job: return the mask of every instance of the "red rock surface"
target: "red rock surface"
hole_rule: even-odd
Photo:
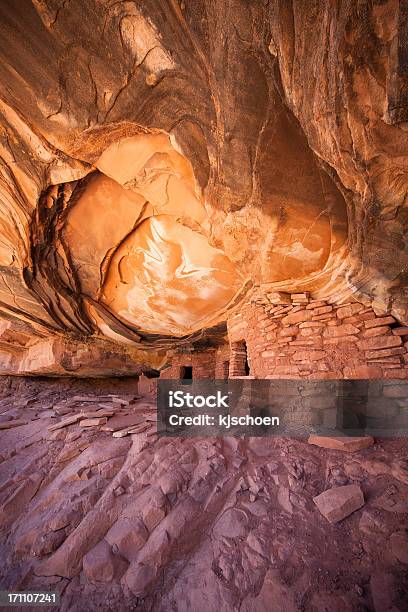
[[[378,609],[379,601],[393,601],[394,610],[405,610],[407,590],[405,523],[408,515],[408,487],[407,444],[405,440],[380,440],[372,447],[350,455],[309,445],[305,441],[282,438],[156,439],[154,419],[150,421],[150,429],[118,439],[99,426],[83,428],[76,422],[51,432],[49,424],[67,417],[67,410],[77,412],[109,404],[119,412],[128,411],[136,415],[154,415],[151,402],[142,399],[129,403],[135,395],[135,383],[115,380],[13,381],[3,388],[0,403],[1,416],[26,417],[29,423],[0,433],[2,460],[0,464],[1,580],[3,589],[60,591],[63,610],[81,609],[85,597],[87,609],[156,610],[200,610],[203,600],[211,610],[264,610],[272,598],[286,609],[311,611],[323,604],[331,609]],[[312,501],[333,491],[364,491],[364,504],[345,505],[341,498],[342,521],[330,525]],[[56,416],[64,406],[65,417]]]

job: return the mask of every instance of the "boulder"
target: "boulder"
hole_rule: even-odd
[[[241,537],[245,537],[247,533],[248,525],[247,527],[248,519],[246,513],[241,510],[234,508],[230,508],[225,511],[215,525],[213,531],[215,535],[231,538]]]
[[[315,445],[324,448],[343,451],[346,452],[355,452],[363,449],[368,448],[374,444],[374,440],[371,436],[357,437],[330,437],[315,435],[310,435],[308,441],[309,444]]]
[[[156,577],[157,569],[154,565],[135,562],[132,563],[122,579],[122,586],[130,590],[134,596],[142,596],[146,594],[154,581]]]
[[[148,538],[148,532],[145,526],[141,520],[137,519],[119,518],[109,530],[105,537],[106,541],[122,556],[130,561],[135,558],[138,552],[144,545]]]
[[[342,486],[334,487],[325,491],[319,495],[313,498],[313,500],[322,515],[331,523],[336,523],[342,520],[364,505],[364,498],[362,490],[358,485],[353,484]]]
[[[83,557],[83,570],[84,574],[89,581],[93,583],[108,583],[122,575],[126,569],[128,565],[125,560],[113,554],[110,546],[106,540],[102,540]]]

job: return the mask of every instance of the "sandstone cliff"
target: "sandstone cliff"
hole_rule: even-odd
[[[78,344],[92,342],[102,354],[111,345],[143,367],[157,367],[167,346],[222,335],[227,317],[255,285],[292,292],[309,290],[315,298],[341,303],[355,298],[382,313],[391,312],[401,323],[408,322],[406,274],[408,260],[406,240],[407,146],[407,6],[403,1],[309,2],[220,0],[123,2],[69,0],[3,0],[0,7],[0,311],[8,326],[9,339],[1,343],[7,355],[16,348],[22,323],[30,346],[58,335]]]

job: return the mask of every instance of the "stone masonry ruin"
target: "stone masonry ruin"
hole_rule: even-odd
[[[408,608],[408,5],[404,0],[0,0],[0,591],[57,593],[61,611],[246,612],[405,612]],[[159,390],[172,383],[187,391],[199,383],[213,389],[217,383],[242,390],[236,411],[239,416],[283,414],[286,426],[273,435],[237,435],[165,436],[160,428]]]

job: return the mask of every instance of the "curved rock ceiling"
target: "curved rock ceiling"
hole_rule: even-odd
[[[143,331],[181,336],[206,327],[228,307],[243,287],[243,281],[239,271],[222,250],[209,245],[211,224],[200,189],[196,183],[191,165],[172,145],[169,137],[164,134],[132,136],[114,143],[105,150],[95,165],[103,174],[93,174],[76,202],[67,210],[61,238],[69,253],[81,288],[81,298],[96,300],[123,322]]]
[[[3,317],[25,321],[35,331],[105,339],[138,347],[156,346],[159,341],[181,341],[222,324],[235,306],[256,287],[289,291],[311,290],[315,296],[342,302],[354,297],[407,322],[407,178],[407,9],[395,0],[376,2],[308,2],[221,0],[122,2],[84,0],[3,0],[0,6],[0,110],[2,126],[0,145],[0,306]]]

